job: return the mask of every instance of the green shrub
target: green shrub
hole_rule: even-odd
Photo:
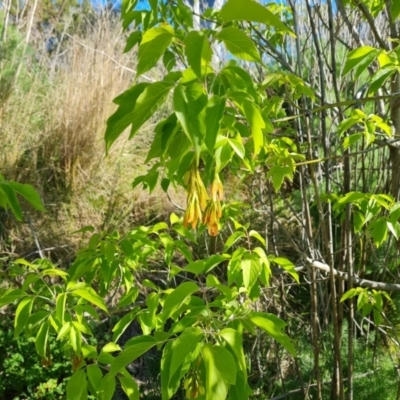
[[[35,350],[34,338],[27,339],[23,337],[14,340],[12,320],[6,317],[0,321],[0,368],[0,398],[10,400],[30,400],[37,399],[50,400],[63,399],[65,396],[65,389],[67,380],[72,373],[70,360],[63,353],[60,344],[53,339],[49,343],[52,356],[52,365],[46,367],[42,365],[40,358]]]

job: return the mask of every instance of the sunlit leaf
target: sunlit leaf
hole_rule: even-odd
[[[20,334],[24,328],[27,320],[32,311],[32,307],[34,299],[33,297],[26,297],[20,301],[15,312],[14,327],[14,337],[17,338]]]
[[[147,30],[144,34],[139,46],[138,54],[137,77],[155,66],[158,61],[171,43],[174,35],[173,28],[167,24],[163,24],[161,25]]]
[[[148,336],[139,336],[129,340],[127,344],[125,349],[115,358],[111,364],[110,373],[114,375],[145,353],[157,344],[157,341],[152,336]]]
[[[66,388],[66,400],[87,400],[87,383],[85,371],[81,369],[75,372],[68,381]]]
[[[274,315],[265,313],[257,312],[252,312],[249,319],[253,324],[257,326],[263,330],[279,343],[293,356],[295,356],[296,352],[293,344],[288,336],[284,333],[282,331],[286,324],[280,319]]]
[[[185,39],[185,53],[190,66],[197,76],[201,79],[207,70],[206,68],[207,64],[211,61],[212,53],[211,47],[207,37],[203,32],[196,31],[192,31],[188,33]]]
[[[247,61],[261,62],[261,58],[256,46],[252,40],[241,30],[235,27],[225,27],[218,33],[217,38],[223,41],[228,51],[234,56]]]
[[[169,381],[181,365],[185,359],[195,348],[202,337],[203,333],[200,328],[194,327],[193,328],[189,328],[183,331],[181,335],[174,341],[172,348],[172,357],[170,366],[169,371]]]
[[[235,360],[229,351],[220,346],[214,346],[208,342],[202,349],[202,353],[206,371],[206,381],[205,386],[206,392],[205,394],[207,399],[220,400],[225,400],[228,392],[229,386],[236,383],[236,373],[237,369]]]
[[[355,49],[350,52],[347,56],[345,65],[343,71],[343,75],[346,75],[348,73],[358,65],[362,63],[364,68],[357,72],[359,76],[363,70],[367,68],[368,66],[378,54],[379,50],[376,49],[370,46],[363,46]]]
[[[10,208],[17,220],[22,221],[22,212],[21,207],[17,198],[16,194],[14,190],[10,185],[9,183],[1,183],[0,181],[0,189],[5,193],[6,197],[6,203]]]
[[[250,0],[228,0],[222,8],[221,11],[221,16],[224,22],[235,21],[247,21],[256,22],[272,26],[295,37],[294,33],[284,24],[278,16],[276,16],[270,11],[258,2]]]
[[[175,89],[173,99],[174,109],[178,119],[184,131],[194,147],[198,158],[201,146],[201,144],[204,138],[206,129],[205,120],[207,100],[207,96],[202,85],[194,83],[188,86],[178,85]]]
[[[116,380],[114,375],[110,372],[105,375],[102,379],[100,386],[101,399],[104,400],[112,400],[116,387]]]
[[[121,385],[121,387],[127,396],[129,400],[139,400],[140,396],[140,394],[138,386],[136,382],[132,377],[132,376],[128,374],[124,374],[123,376],[119,376],[119,380]]]
[[[230,328],[226,328],[221,330],[219,334],[228,344],[232,350],[236,357],[238,362],[238,365],[243,373],[245,380],[247,380],[247,367],[243,349],[243,338],[241,333],[237,330]]]
[[[87,287],[82,289],[77,289],[71,292],[72,295],[80,297],[86,300],[95,305],[104,311],[107,312],[107,308],[103,299],[91,288]]]
[[[38,193],[31,185],[27,184],[23,184],[16,182],[9,182],[9,184],[16,193],[17,193],[24,198],[36,209],[40,211],[45,211],[42,201],[39,194]]]
[[[176,288],[167,296],[163,306],[162,317],[165,322],[173,313],[179,309],[182,305],[191,295],[199,290],[199,288],[197,284],[193,282],[184,282]]]

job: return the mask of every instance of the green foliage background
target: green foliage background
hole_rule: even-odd
[[[73,2],[38,2],[21,9],[11,0],[11,21],[1,42],[0,103],[0,132],[6,151],[0,155],[0,306],[5,315],[0,328],[0,349],[5,355],[0,366],[0,396],[17,399],[55,398],[112,400],[113,396],[140,398],[192,398],[214,400],[274,397],[301,388],[292,398],[398,398],[397,295],[388,296],[389,286],[398,292],[399,188],[400,152],[394,143],[400,132],[400,107],[395,100],[400,89],[397,21],[400,13],[397,3],[378,1],[361,6],[353,1],[336,2],[338,19],[344,9],[366,31],[365,45],[341,29],[334,33],[331,0],[317,9],[308,2],[264,5],[255,1],[228,0],[221,10],[205,10],[203,26],[183,2],[150,2],[150,10],[135,11],[136,1],[122,1],[122,34],[114,13]],[[369,17],[382,18],[392,38],[380,37]],[[54,54],[48,54],[39,46],[49,39],[46,29],[59,41]],[[346,289],[340,280],[327,282],[333,268],[347,271]],[[213,55],[218,45],[228,55],[215,62]]]

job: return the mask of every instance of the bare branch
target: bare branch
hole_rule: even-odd
[[[389,292],[396,291],[394,292],[400,291],[400,284],[380,282],[363,279],[353,276],[351,280],[354,286],[365,287],[371,288],[376,290],[380,290]],[[348,274],[330,267],[326,264],[322,262],[306,257],[305,259],[307,263],[310,267],[318,269],[329,273],[332,269],[334,274],[334,275],[345,281],[349,281]]]

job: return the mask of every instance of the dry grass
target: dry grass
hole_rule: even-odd
[[[106,18],[98,21],[92,31],[83,38],[69,37],[56,59],[44,59],[39,73],[30,72],[30,86],[28,91],[21,91],[17,85],[1,107],[1,118],[2,146],[7,150],[0,154],[0,168],[8,179],[32,184],[41,194],[48,211],[46,215],[31,213],[32,223],[22,226],[1,220],[3,231],[6,227],[9,242],[8,249],[23,255],[35,250],[33,231],[37,236],[40,244],[44,249],[66,245],[75,248],[74,240],[69,233],[89,224],[99,229],[126,229],[134,223],[143,223],[147,219],[155,218],[165,208],[171,208],[167,200],[157,192],[151,197],[139,189],[132,192],[131,183],[135,176],[144,172],[143,162],[153,130],[151,123],[144,127],[132,142],[125,137],[117,141],[108,157],[105,156],[103,138],[106,120],[115,109],[112,99],[122,91],[127,89],[134,76],[134,56],[121,54],[125,43],[120,30],[120,23]]]

